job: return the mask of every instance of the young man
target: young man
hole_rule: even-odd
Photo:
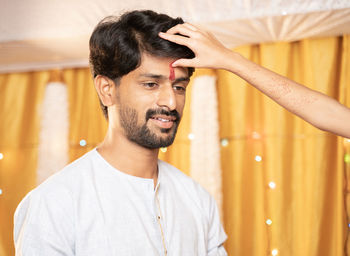
[[[240,55],[226,48],[216,39],[211,34],[201,30],[194,26],[186,23],[177,25],[169,30],[165,33],[160,33],[160,37],[188,47],[195,53],[195,58],[177,60],[172,67],[178,67],[219,68],[227,70],[239,76],[279,104],[285,108],[321,130],[325,130],[344,137],[350,138],[350,109],[328,96],[316,91],[310,89],[287,78],[277,74],[254,63],[246,59]]]
[[[123,15],[118,19],[111,17],[100,22],[93,32],[90,41],[90,62],[96,88],[104,112],[109,121],[108,131],[104,140],[99,146],[71,164],[29,193],[20,204],[15,214],[15,224],[14,237],[17,255],[99,255],[137,256],[172,255],[227,255],[223,246],[226,236],[221,225],[218,210],[212,197],[196,183],[175,168],[164,162],[158,160],[158,149],[172,144],[184,107],[186,90],[193,68],[172,68],[171,63],[180,58],[193,58],[195,54],[187,47],[172,43],[159,37],[159,32],[163,32],[184,21],[150,11],[134,11]]]

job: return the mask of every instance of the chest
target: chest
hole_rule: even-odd
[[[87,197],[80,198],[80,205],[77,209],[77,250],[85,251],[82,255],[93,255],[98,249],[98,255],[188,255],[206,255],[208,225],[205,213],[193,200],[190,195],[179,194],[175,189],[160,189],[156,191],[148,189],[132,188],[126,186],[116,191],[105,188],[96,190]]]

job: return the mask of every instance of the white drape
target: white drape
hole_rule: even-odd
[[[296,1],[284,0],[215,0],[180,0],[174,1],[152,0],[145,1],[133,0],[129,1],[89,0],[79,0],[71,1],[67,0],[35,1],[22,1],[18,0],[6,1],[0,0],[0,73],[15,72],[56,68],[88,67],[88,45],[89,37],[93,29],[102,18],[112,14],[117,15],[128,10],[141,9],[150,9],[177,17],[181,17],[186,21],[198,25],[211,32],[230,49],[240,45],[278,41],[292,41],[304,38],[324,36],[334,36],[350,33],[350,0],[300,0]]]

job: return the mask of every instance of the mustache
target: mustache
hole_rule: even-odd
[[[147,121],[152,117],[155,115],[161,115],[172,116],[176,118],[175,122],[179,122],[180,120],[180,114],[175,110],[170,111],[163,109],[148,109],[146,113],[146,121]]]

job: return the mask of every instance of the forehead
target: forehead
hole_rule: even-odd
[[[178,59],[174,58],[170,58],[158,57],[143,53],[141,58],[141,62],[140,66],[136,69],[132,71],[136,75],[143,73],[148,73],[161,75],[165,76],[169,76],[170,70],[170,64],[176,60]],[[188,76],[188,69],[186,68],[181,67],[177,67],[175,68],[176,72],[176,77],[181,76]]]

